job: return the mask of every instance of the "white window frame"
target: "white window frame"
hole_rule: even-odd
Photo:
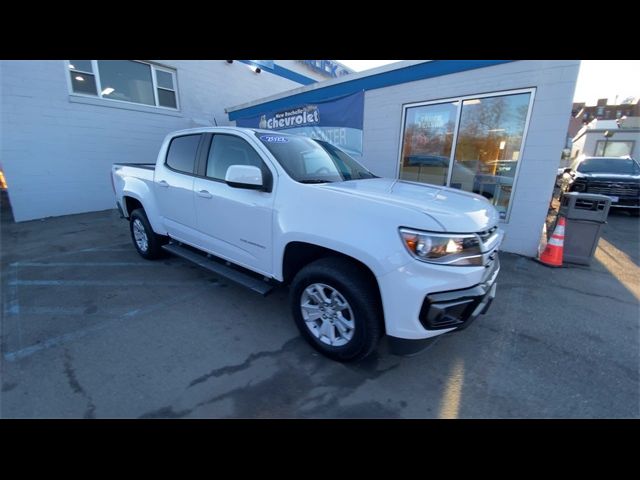
[[[149,66],[151,70],[152,85],[155,105],[151,105],[106,97],[102,96],[102,88],[98,64],[98,60],[91,60],[93,72],[84,72],[75,68],[71,68],[70,60],[66,60],[65,63],[69,95],[94,99],[98,99],[106,101],[139,106],[166,110],[174,112],[180,110],[180,102],[178,94],[177,73],[175,69],[147,61],[135,60],[128,60],[135,62],[144,64]],[[93,75],[96,83],[97,95],[76,92],[74,91],[69,72],[76,71]],[[159,105],[157,89],[159,88],[170,91],[173,91],[176,99],[176,107],[168,107]],[[173,90],[157,86],[156,69],[171,74],[174,88]]]
[[[91,72],[80,69],[71,64],[70,60],[66,60],[66,66],[67,82],[69,87],[69,91],[74,95],[79,95],[94,98],[99,97],[99,92],[100,92],[97,73],[95,73],[96,65],[94,60],[90,60],[91,64],[92,71]],[[94,77],[95,84],[97,92],[97,95],[93,95],[84,93],[75,93],[73,90],[73,83],[71,79],[70,72],[76,72],[80,74],[90,75]]]
[[[505,218],[498,221],[501,223],[509,223],[511,212],[514,202],[515,196],[521,165],[524,158],[524,148],[528,131],[536,91],[536,87],[530,87],[531,88],[516,89],[444,98],[420,102],[407,103],[402,105],[402,113],[400,135],[398,149],[397,171],[396,174],[398,179],[400,179],[402,164],[402,155],[403,143],[406,125],[406,112],[410,108],[445,103],[452,103],[457,102],[457,111],[448,168],[446,187],[450,186],[457,145],[457,141],[459,126],[462,112],[463,100],[486,98],[526,93],[530,93],[530,99],[527,114],[525,121],[519,156],[514,177],[509,205],[505,214]]]

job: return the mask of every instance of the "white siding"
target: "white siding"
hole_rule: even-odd
[[[506,232],[503,250],[530,256],[536,256],[539,239],[546,216],[565,139],[579,67],[579,61],[520,61],[479,69],[367,91],[365,95],[364,124],[364,150],[362,160],[374,173],[387,177],[396,177],[399,164],[399,145],[403,104],[491,92],[536,87],[535,98],[525,145],[522,153],[518,181],[511,200],[512,206],[509,222],[502,225]]]
[[[67,83],[68,72],[65,61],[4,61],[0,61],[0,164],[7,179],[9,195],[16,221],[114,208],[114,199],[109,178],[111,165],[115,162],[154,162],[163,137],[173,130],[211,124],[216,120],[218,125],[229,124],[224,110],[225,106],[243,103],[301,86],[295,82],[264,71],[257,75],[239,61],[228,65],[224,60],[206,61],[161,60],[156,62],[177,69],[178,94],[181,108],[179,112],[134,105],[130,107],[107,100],[95,99],[83,100],[69,94]]]

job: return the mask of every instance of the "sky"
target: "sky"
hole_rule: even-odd
[[[609,98],[609,104],[614,104],[617,94],[619,102],[630,96],[640,97],[640,60],[582,60],[574,97],[575,102],[585,102],[589,105],[596,105],[597,99],[602,98]],[[399,60],[337,60],[341,63],[359,72],[398,61]]]

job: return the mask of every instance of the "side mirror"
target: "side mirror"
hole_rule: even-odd
[[[231,165],[227,170],[225,177],[225,181],[230,187],[259,190],[263,188],[263,181],[261,169],[255,166],[245,165]]]
[[[572,169],[570,168],[565,168],[563,173],[566,174],[567,174],[571,173]]]

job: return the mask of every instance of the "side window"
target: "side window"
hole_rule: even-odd
[[[166,164],[171,168],[178,171],[190,174],[194,174],[194,168],[198,146],[202,135],[198,134],[196,135],[189,135],[176,137],[170,143],[167,155]]]
[[[220,134],[216,134],[213,138],[208,157],[206,172],[206,176],[215,179],[224,180],[226,175],[227,169],[232,165],[251,165],[261,168],[264,177],[266,168],[263,163],[260,157],[253,147],[244,140],[235,136]]]

